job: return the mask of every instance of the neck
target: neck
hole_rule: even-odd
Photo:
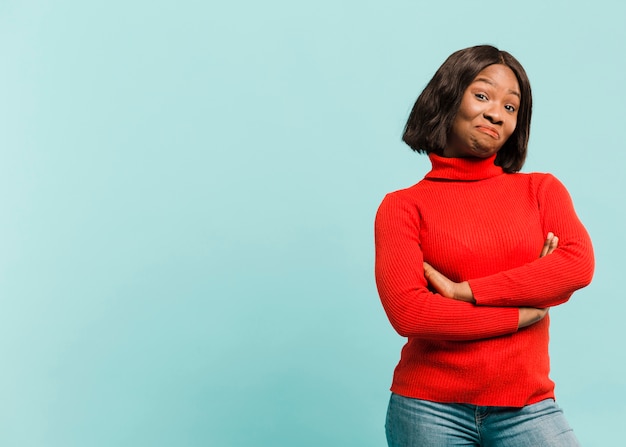
[[[504,173],[501,167],[494,165],[496,154],[486,158],[478,158],[474,157],[462,158],[448,158],[437,155],[433,153],[428,154],[432,164],[432,170],[424,177],[428,179],[441,179],[463,181],[473,181],[487,179]]]

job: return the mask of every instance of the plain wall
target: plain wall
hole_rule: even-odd
[[[534,91],[535,109],[526,171],[552,172],[566,184],[596,246],[597,270],[593,284],[552,312],[551,354],[558,401],[584,446],[618,445],[626,412],[626,365],[622,343],[626,302],[619,286],[626,252],[624,199],[626,152],[624,144],[625,3],[606,0],[578,2],[531,0],[525,2],[313,1],[16,1],[0,2],[0,304],[0,445],[21,447],[126,446],[384,446],[383,427],[391,377],[403,339],[392,331],[378,300],[373,277],[373,217],[385,193],[417,183],[429,169],[428,158],[412,153],[399,139],[413,101],[446,57],[461,48],[488,42],[514,54],[527,69]]]

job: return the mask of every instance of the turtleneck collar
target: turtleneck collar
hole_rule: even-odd
[[[483,159],[477,158],[448,158],[442,157],[430,152],[429,157],[432,164],[432,168],[430,172],[426,174],[425,179],[441,179],[463,181],[472,181],[481,180],[497,176],[503,174],[502,168],[494,164],[496,154],[488,158]]]

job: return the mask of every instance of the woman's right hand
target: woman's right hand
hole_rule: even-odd
[[[518,330],[531,325],[543,319],[547,314],[549,309],[527,308],[519,308]],[[543,257],[552,253],[558,247],[558,237],[551,232],[549,232],[543,246],[539,257]]]
[[[528,308],[524,307],[519,309],[518,329],[520,329],[531,325],[543,319],[547,315],[549,308],[544,309],[532,308]]]

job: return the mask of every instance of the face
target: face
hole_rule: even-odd
[[[465,91],[451,130],[444,151],[444,157],[473,157],[486,158],[497,153],[514,131],[516,127],[518,111],[521,100],[519,84],[515,75],[509,67],[499,64],[495,64],[487,67],[480,72]]]

